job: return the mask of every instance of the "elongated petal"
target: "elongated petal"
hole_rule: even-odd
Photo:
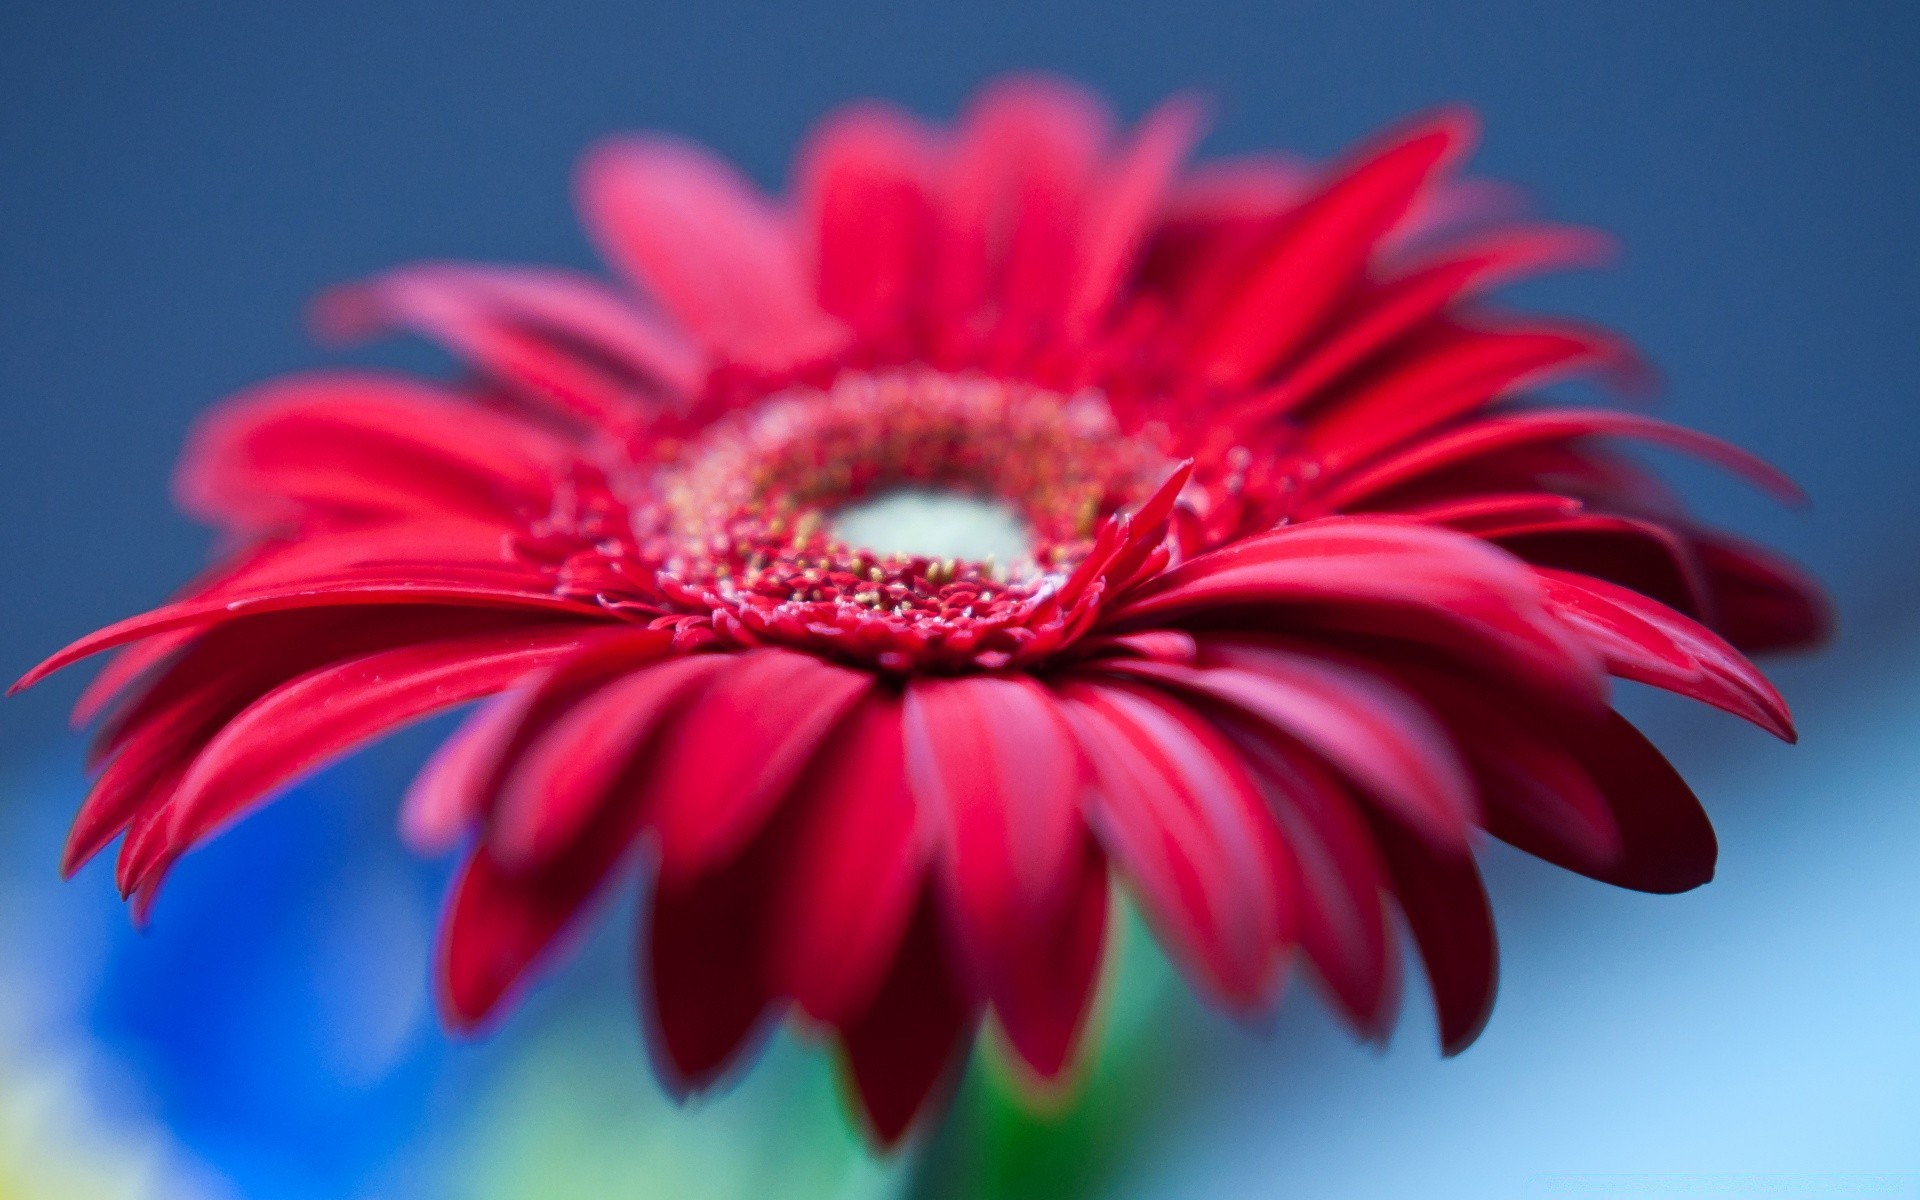
[[[1253,630],[1277,628],[1283,612],[1288,626],[1370,633],[1431,647],[1503,669],[1535,685],[1596,704],[1606,696],[1598,657],[1549,613],[1542,587],[1518,560],[1465,535],[1404,522],[1356,518],[1326,518],[1248,538],[1187,561],[1136,589],[1106,616],[1110,626],[1127,629],[1180,620],[1228,621]]]
[[[1491,1014],[1498,978],[1498,955],[1490,905],[1473,859],[1436,855],[1391,827],[1379,824],[1376,830],[1395,894],[1425,966],[1436,1009],[1442,1048],[1447,1055],[1459,1054],[1479,1036]]]
[[[649,1029],[663,1080],[679,1096],[708,1087],[727,1070],[765,1019],[772,1001],[763,948],[769,917],[769,885],[781,847],[766,842],[721,869],[688,883],[657,887],[648,916],[645,946],[646,986],[651,999]]]
[[[313,307],[313,320],[324,336],[351,340],[397,326],[412,328],[439,341],[500,382],[571,417],[610,428],[638,419],[661,399],[689,396],[701,384],[701,356],[676,333],[592,278],[559,271],[449,263],[414,264],[323,294]]]
[[[416,777],[402,800],[400,822],[402,840],[417,853],[432,854],[452,849],[483,814],[483,801],[488,779],[496,768],[498,748],[523,718],[534,691],[529,687],[521,687],[491,700],[476,711],[436,751]]]
[[[552,480],[570,452],[557,438],[530,423],[488,410],[450,393],[398,377],[365,373],[329,372],[275,381],[230,399],[200,419],[176,474],[176,493],[189,513],[220,523],[256,528],[313,511],[364,514],[441,512],[502,521],[527,510],[542,512],[550,503]]]
[[[1081,838],[1079,859],[1072,865],[1061,914],[1057,919],[1035,927],[1015,944],[1015,954],[1005,963],[1003,972],[991,982],[991,999],[999,1025],[1019,1058],[1042,1084],[1057,1082],[1073,1066],[1090,1019],[1104,959],[1109,913],[1109,882],[1105,858],[1089,838]]]
[[[339,610],[293,611],[231,621],[203,637],[191,639],[101,728],[89,758],[107,764],[76,818],[64,863],[71,872],[128,826],[140,809],[156,810],[169,802],[185,770],[224,726],[271,691],[312,671],[370,654],[438,638],[496,635],[523,627],[502,614],[415,607],[348,619]],[[165,824],[147,820],[149,853],[165,847]]]
[[[908,774],[915,800],[941,827],[942,876],[962,942],[1011,1041],[1037,1073],[1050,1078],[1063,1070],[1090,1000],[1105,920],[1105,867],[1091,845],[1078,808],[1084,781],[1078,748],[1053,696],[1031,679],[975,677],[951,680],[917,680],[909,687],[904,717]]]
[[[1356,666],[1280,646],[1239,640],[1208,639],[1203,648],[1207,669],[1196,670],[1161,664],[1115,665],[1115,670],[1160,681],[1232,706],[1315,751],[1437,845],[1465,852],[1467,833],[1479,815],[1471,784],[1443,728],[1411,697],[1387,681]]]
[[[1790,742],[1795,738],[1792,721],[1785,702],[1762,674],[1739,652],[1705,627],[1642,594],[1591,577],[1544,569],[1540,571],[1556,610],[1604,655],[1613,673],[1694,698],[1742,717]]]
[[[493,607],[532,610],[560,617],[603,616],[593,607],[555,596],[490,582],[416,580],[401,578],[380,578],[362,582],[329,584],[287,589],[265,589],[229,599],[224,597],[178,602],[113,624],[74,642],[34,668],[12,686],[12,693],[25,689],[49,675],[86,657],[155,635],[191,628],[204,630],[238,617],[335,606],[373,608],[408,605]]]
[[[1727,535],[1694,533],[1691,538],[1714,597],[1713,609],[1719,631],[1736,646],[1750,653],[1808,648],[1830,637],[1834,620],[1831,605],[1808,574],[1768,551]]]
[[[1696,618],[1713,620],[1711,586],[1692,545],[1683,534],[1659,521],[1594,512],[1567,515],[1518,517],[1507,521],[1489,520],[1472,531],[1535,565],[1595,577],[1639,593]]]
[[[1420,191],[1463,150],[1473,135],[1471,118],[1460,111],[1449,111],[1409,130],[1329,183],[1303,206],[1195,352],[1196,365],[1217,385],[1246,385],[1290,354],[1318,327],[1364,269],[1379,241],[1406,213]]]
[[[1577,515],[1585,510],[1585,504],[1577,499],[1552,492],[1486,492],[1473,495],[1415,505],[1405,510],[1404,515],[1481,536],[1489,529],[1505,528],[1512,523],[1550,520]]]
[[[156,673],[101,726],[88,756],[95,765],[134,740],[160,735],[175,741],[201,739],[270,689],[326,664],[439,637],[494,632],[519,627],[513,618],[433,609],[422,606],[353,618],[337,610],[293,611],[261,615],[226,623],[200,637],[189,637],[174,651],[164,669]]]
[[[1602,879],[1618,864],[1623,853],[1622,836],[1603,792],[1572,748],[1585,730],[1610,717],[1587,713],[1540,713],[1535,703],[1420,663],[1400,663],[1392,669],[1427,704],[1467,759],[1486,810],[1486,829],[1514,845]]]
[[[1616,886],[1651,892],[1683,892],[1712,878],[1717,850],[1712,828],[1697,799],[1671,765],[1631,724],[1614,712],[1586,713],[1555,711],[1425,665],[1401,663],[1395,672],[1428,699],[1472,757],[1488,808],[1490,832],[1545,860]]]
[[[845,1024],[866,1008],[890,966],[921,894],[928,853],[927,816],[916,807],[907,785],[899,698],[886,688],[869,691],[823,744],[794,789],[790,803],[795,827],[793,848],[782,870],[771,915],[778,931],[770,940],[774,977],[810,1016],[829,1024]]]
[[[1383,897],[1387,886],[1385,869],[1364,819],[1344,788],[1313,755],[1249,726],[1230,722],[1224,727],[1245,757],[1281,828],[1282,836],[1300,870],[1300,944],[1341,1012],[1364,1037],[1385,1039],[1398,1004],[1399,962]]]
[[[916,679],[908,689],[903,719],[908,777],[914,798],[941,828],[944,874],[968,948],[989,966],[1004,942],[1032,924],[1049,925],[1059,911],[1083,829],[1078,810],[1082,779],[1079,751],[1052,695],[1032,680],[1014,677],[973,677],[949,680]]]
[[[1579,372],[1606,369],[1622,370],[1633,361],[1631,353],[1618,339],[1591,329],[1534,323],[1504,329],[1482,329],[1459,326],[1436,330],[1420,348],[1407,350],[1399,361],[1326,403],[1326,414],[1308,422],[1306,441],[1328,471],[1341,471],[1521,388],[1535,386]]]
[[[1450,247],[1441,260],[1383,284],[1341,312],[1327,335],[1271,387],[1246,400],[1240,411],[1265,420],[1300,408],[1349,372],[1359,369],[1403,339],[1417,334],[1463,297],[1517,277],[1547,269],[1589,263],[1605,255],[1611,243],[1593,231],[1546,226],[1504,229],[1473,245]]]
[[[827,664],[808,655],[771,649],[748,652],[728,663],[675,721],[657,760],[650,767],[640,792],[659,840],[663,880],[678,880],[703,871],[740,850],[781,802],[819,744],[872,683],[870,674]]]
[[[734,169],[692,145],[655,137],[634,137],[603,142],[583,162],[579,178],[580,202],[585,219],[607,257],[653,294],[670,313],[708,349],[724,357],[753,365],[786,366],[832,351],[845,335],[815,304],[802,271],[794,232]]]
[[[853,1085],[869,1130],[880,1144],[889,1146],[901,1140],[921,1112],[935,1105],[935,1094],[954,1083],[978,1020],[978,1007],[956,971],[953,953],[941,933],[935,903],[928,895],[922,899],[892,965],[871,1003],[860,1016],[842,1027],[840,1037]]]
[[[167,635],[152,637],[125,647],[113,654],[83,689],[70,716],[71,727],[78,729],[94,721],[134,689],[135,685],[193,641],[193,631],[184,628]]]
[[[942,189],[932,280],[933,315],[948,340],[977,336],[969,327],[990,305],[1000,310],[1002,329],[1017,339],[1009,349],[1015,355],[1028,348],[1016,341],[1037,322],[1055,320],[1075,251],[1075,223],[1092,171],[1108,135],[1109,118],[1101,104],[1079,88],[1047,77],[1022,77],[1001,81],[984,89],[967,113]]]
[[[630,853],[642,823],[639,805],[602,805],[584,831],[555,859],[513,870],[500,863],[485,840],[477,846],[458,878],[443,921],[439,954],[442,1003],[451,1025],[470,1030],[485,1020],[524,977]],[[516,761],[527,740],[546,727],[556,705],[563,710],[587,688],[661,654],[663,638],[646,630],[603,633],[588,647],[542,674],[489,718],[485,742],[474,742],[473,756],[448,783],[474,789],[466,808],[482,814],[505,766]]]
[[[579,651],[536,673],[485,713],[484,729],[461,739],[462,747],[434,760],[420,776],[403,809],[403,828],[415,819],[412,805],[438,805],[448,809],[443,818],[427,818],[430,831],[435,820],[492,822],[498,814],[500,791],[541,737],[593,693],[610,682],[643,671],[672,652],[672,633],[616,624],[596,630]],[[508,838],[516,867],[525,868],[524,843]]]
[[[75,817],[62,852],[59,869],[63,877],[70,877],[149,811],[157,811],[172,796],[199,746],[197,741],[166,736],[171,731],[161,730],[158,735],[142,738],[123,748],[107,765],[94,782]],[[131,882],[131,870],[123,876]]]
[[[1527,447],[1557,444],[1584,437],[1619,437],[1664,445],[1712,462],[1791,502],[1804,499],[1797,486],[1769,463],[1713,437],[1637,413],[1594,409],[1566,409],[1496,415],[1461,425],[1376,459],[1335,484],[1326,502],[1343,506],[1433,473],[1461,466],[1474,460]]]
[[[806,225],[813,239],[812,267],[816,292],[822,308],[867,336],[883,336],[908,321],[922,308],[934,243],[933,150],[929,133],[908,117],[882,106],[866,105],[840,114],[824,123],[802,155],[798,186],[807,210]]]
[[[590,635],[575,625],[424,644],[380,653],[320,670],[273,691],[230,723],[202,751],[173,799],[170,835],[177,846],[192,843],[291,779],[351,747],[435,711],[496,692],[579,649]]]
[[[509,763],[505,764],[487,837],[501,862],[517,868],[552,860],[580,835],[623,781],[632,789],[642,763],[656,770],[662,733],[730,665],[722,655],[699,655],[660,662],[636,661],[629,673],[572,702]],[[629,796],[628,800],[654,815],[646,802]]]
[[[1089,800],[1088,819],[1116,864],[1127,876],[1176,958],[1220,1001],[1245,1011],[1269,1002],[1278,983],[1276,958],[1290,932],[1294,882],[1271,852],[1271,819],[1237,752],[1201,718],[1179,704],[1135,685],[1074,683],[1065,690],[1068,717],[1098,780]]]
[[[557,939],[578,917],[633,847],[638,824],[630,819],[605,825],[594,839],[583,839],[565,860],[539,872],[513,872],[502,867],[482,845],[462,868],[444,912],[438,955],[438,975],[441,1006],[449,1025],[460,1031],[476,1030],[554,948]]]
[[[1124,284],[1126,274],[1146,241],[1151,222],[1179,166],[1201,134],[1202,106],[1190,96],[1168,101],[1147,116],[1093,196],[1061,318],[1068,337],[1084,337],[1106,313]]]
[[[1718,843],[1707,815],[1690,788],[1663,755],[1623,717],[1609,713],[1597,725],[1575,736],[1574,746],[1581,761],[1604,793],[1620,832],[1623,850],[1619,862],[1594,876],[1617,886],[1655,893],[1677,893],[1701,886],[1714,876]]]

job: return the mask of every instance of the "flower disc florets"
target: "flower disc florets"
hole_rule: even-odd
[[[719,422],[688,442],[660,446],[658,464],[638,469],[630,481],[635,557],[653,571],[662,597],[676,610],[711,615],[716,630],[737,641],[797,644],[888,670],[995,668],[1010,662],[1061,619],[1054,595],[1088,554],[1101,521],[1144,500],[1173,468],[1148,439],[1123,437],[1102,395],[1090,390],[1068,397],[1028,384],[920,369],[844,373],[826,388],[793,387]],[[853,546],[835,536],[834,517],[851,506],[900,489],[931,489],[1003,504],[1023,519],[1031,541],[1028,553],[1011,561],[940,558]]]

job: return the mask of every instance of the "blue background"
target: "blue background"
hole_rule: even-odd
[[[167,472],[188,421],[211,400],[263,376],[329,361],[301,332],[301,305],[318,288],[408,259],[445,256],[592,264],[567,204],[570,161],[591,138],[626,127],[666,128],[710,144],[774,187],[807,124],[836,102],[876,93],[943,117],[986,75],[1041,66],[1093,84],[1132,116],[1172,89],[1201,87],[1219,100],[1210,154],[1280,145],[1323,156],[1413,108],[1464,99],[1487,121],[1477,171],[1524,184],[1548,215],[1613,231],[1627,253],[1611,272],[1531,284],[1514,299],[1596,318],[1631,335],[1666,373],[1665,414],[1759,450],[1808,486],[1815,506],[1785,514],[1700,471],[1676,472],[1707,512],[1796,555],[1833,586],[1845,624],[1834,652],[1778,671],[1807,735],[1792,751],[1721,719],[1664,705],[1636,708],[1693,776],[1723,830],[1722,879],[1678,901],[1622,896],[1504,857],[1492,864],[1508,959],[1502,1001],[1486,1040],[1463,1060],[1437,1064],[1416,1015],[1385,1058],[1348,1046],[1310,1004],[1295,1004],[1263,1038],[1191,1018],[1195,1079],[1136,1184],[1140,1194],[1453,1195],[1746,1195],[1759,1180],[1789,1196],[1920,1193],[1920,914],[1913,877],[1920,858],[1920,485],[1920,154],[1920,5],[1366,0],[1228,4],[1033,3],[776,5],[616,3],[54,4],[4,0],[0,13],[0,668],[11,675],[67,639],[157,600],[199,560],[206,538],[164,502]],[[79,682],[63,678],[0,709],[0,763],[76,758],[61,717]],[[373,359],[433,367],[420,348],[381,348]],[[96,873],[54,903],[107,887]]]

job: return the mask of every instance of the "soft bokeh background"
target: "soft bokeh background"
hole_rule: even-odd
[[[1413,108],[1464,99],[1487,118],[1478,170],[1524,183],[1549,215],[1616,231],[1627,255],[1613,272],[1531,285],[1517,299],[1599,319],[1632,335],[1667,373],[1666,413],[1762,452],[1809,486],[1815,507],[1785,514],[1700,471],[1676,472],[1707,512],[1798,555],[1833,586],[1844,630],[1831,653],[1777,670],[1805,732],[1793,750],[1716,715],[1632,701],[1706,798],[1723,835],[1721,878],[1677,900],[1624,895],[1499,852],[1491,860],[1506,980],[1491,1029],[1464,1059],[1438,1061],[1420,999],[1385,1054],[1355,1046],[1305,997],[1252,1034],[1196,1010],[1138,949],[1110,1024],[1115,1045],[1081,1111],[1037,1122],[1008,1110],[990,1068],[975,1072],[956,1128],[920,1156],[873,1165],[848,1140],[826,1063],[787,1043],[741,1089],[682,1114],[652,1089],[629,1014],[622,928],[594,938],[583,959],[484,1045],[451,1044],[433,1029],[424,955],[445,865],[410,862],[388,837],[389,806],[423,739],[404,737],[312,782],[187,865],[146,936],[128,930],[103,871],[52,881],[62,822],[78,794],[78,741],[61,722],[79,680],[61,679],[0,709],[0,1197],[886,1196],[914,1184],[931,1193],[1156,1196],[1920,1196],[1920,236],[1919,7],[1907,0],[1839,4],[1356,0],[794,5],[634,2],[105,5],[0,0],[0,674],[17,672],[66,639],[156,600],[200,560],[206,539],[164,503],[167,469],[187,423],[208,401],[265,375],[328,361],[302,335],[301,303],[319,287],[415,257],[591,262],[566,201],[570,159],[592,137],[628,126],[664,127],[713,145],[773,186],[805,126],[833,103],[874,93],[944,116],[987,74],[1040,66],[1091,82],[1133,115],[1170,90],[1199,86],[1219,99],[1212,153],[1281,145],[1323,155]],[[374,359],[435,369],[425,350],[385,347]]]

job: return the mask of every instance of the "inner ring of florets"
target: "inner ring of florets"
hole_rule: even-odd
[[[656,468],[632,517],[639,557],[656,565],[663,595],[753,639],[794,642],[894,669],[938,663],[992,667],[1018,654],[1037,610],[1088,552],[1102,520],[1147,498],[1172,468],[1157,446],[1122,434],[1103,396],[1093,390],[1066,396],[1032,384],[916,369],[844,373],[826,388],[799,387],[778,393],[711,426]],[[1024,552],[1009,558],[941,557],[849,544],[838,516],[898,492],[932,492],[1002,508],[1024,525]]]

